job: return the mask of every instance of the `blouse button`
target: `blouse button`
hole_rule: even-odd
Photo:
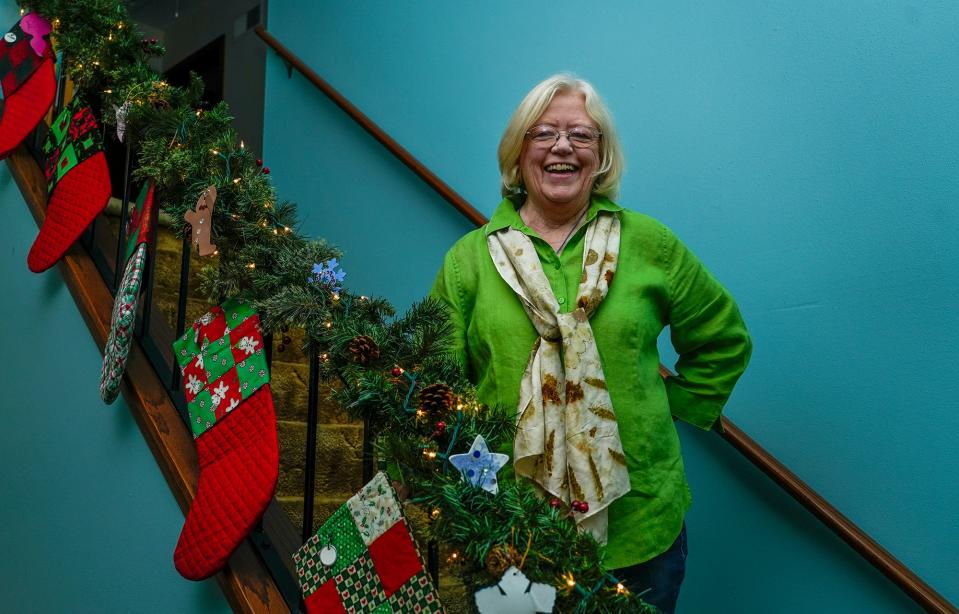
[[[566,300],[565,297],[559,297],[557,300],[558,304],[562,305],[565,304]]]

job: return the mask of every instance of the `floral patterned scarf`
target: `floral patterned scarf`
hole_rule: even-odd
[[[562,314],[529,236],[515,229],[507,228],[487,236],[489,252],[500,275],[517,294],[539,335],[522,379],[517,414],[517,432],[514,444],[514,466],[516,474],[533,480],[541,489],[569,505],[574,499],[588,503],[588,512],[573,511],[573,517],[582,530],[588,530],[602,543],[606,543],[609,505],[630,490],[628,472],[616,421],[589,318],[606,296],[618,262],[620,238],[620,220],[615,214],[601,212],[586,230],[582,275],[577,293],[576,310]]]

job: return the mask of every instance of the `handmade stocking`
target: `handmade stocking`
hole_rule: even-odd
[[[181,368],[193,435],[196,439],[199,468],[197,491],[174,553],[175,567],[183,577],[193,580],[205,579],[222,569],[233,552],[263,514],[275,491],[279,458],[275,416],[258,316],[243,301],[229,300],[198,319],[184,336],[174,343],[174,353]]]
[[[121,380],[124,373],[133,337],[133,329],[135,324],[140,287],[147,260],[149,240],[152,231],[153,181],[148,181],[144,185],[132,211],[126,231],[127,238],[126,265],[122,279],[116,293],[109,337],[105,346],[100,388],[101,397],[105,403],[112,404],[117,397]]]
[[[53,102],[56,86],[53,51],[48,38],[51,28],[49,22],[36,13],[27,13],[6,34],[0,42],[0,82],[3,92],[2,110],[0,114],[0,159],[9,155],[37,125],[47,112]]]
[[[28,256],[28,268],[34,272],[45,271],[57,262],[105,206],[111,194],[109,174],[100,139],[98,126],[89,107],[82,107],[79,99],[75,98],[63,110],[51,126],[42,149],[47,156],[46,174],[49,194],[46,217]]]
[[[430,614],[445,612],[403,515],[401,506],[385,473],[381,472],[337,510],[330,518],[293,556],[298,578],[308,614],[328,614],[352,612],[388,613],[393,612]]]

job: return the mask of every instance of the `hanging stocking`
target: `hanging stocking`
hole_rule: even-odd
[[[144,185],[132,211],[126,231],[127,238],[126,265],[122,279],[116,293],[109,337],[105,346],[100,388],[101,397],[105,403],[112,404],[118,395],[120,383],[125,370],[133,336],[133,330],[136,318],[139,292],[146,263],[150,236],[152,232],[153,214],[153,181],[148,181]]]
[[[41,272],[50,268],[58,261],[105,206],[111,194],[109,174],[100,139],[98,126],[89,107],[82,107],[79,99],[75,98],[62,111],[51,126],[43,147],[44,153],[48,156],[46,168],[49,195],[46,218],[28,255],[28,268],[34,272]]]
[[[275,416],[258,316],[243,302],[231,299],[203,316],[174,345],[174,352],[181,369],[192,429],[196,442],[200,469],[196,496],[190,509],[174,554],[175,566],[181,575],[190,580],[205,579],[223,568],[232,553],[261,517],[274,493],[278,474],[278,445]]]
[[[444,611],[402,511],[402,507],[385,473],[380,472],[331,516],[323,526],[292,556],[308,614],[344,614],[348,612],[396,612],[428,614],[440,614]]]
[[[3,92],[2,110],[0,110],[0,159],[10,154],[36,126],[45,115],[53,102],[56,86],[53,51],[49,41],[50,23],[37,13],[27,13],[8,31],[0,42],[0,82]]]

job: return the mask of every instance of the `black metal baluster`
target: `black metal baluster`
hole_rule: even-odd
[[[261,550],[261,555],[267,550],[271,548],[271,544],[265,536],[262,516],[257,522],[253,530],[254,541]],[[268,373],[272,375],[272,358],[273,350],[272,346],[273,338],[272,334],[263,335],[264,349]]]
[[[273,343],[273,334],[271,333],[263,336],[264,342],[265,356],[267,364],[268,372],[272,378]]]
[[[94,218],[90,223],[81,236],[81,243],[88,251],[93,252],[94,238],[97,218]]]
[[[314,349],[310,354],[310,364],[308,390],[308,405],[305,471],[303,524],[302,541],[306,542],[313,534],[313,517],[317,436],[316,432],[318,425],[319,377],[320,366],[318,353]]]
[[[41,170],[45,172],[46,158],[42,150],[43,143],[48,130],[46,122],[41,120],[32,132],[32,142],[26,147],[37,163]]]
[[[150,224],[150,228],[154,230],[150,235],[148,248],[147,265],[143,284],[146,288],[144,299],[144,303],[138,329],[137,336],[141,338],[148,335],[153,304],[153,294],[155,282],[155,269],[158,219],[159,213],[159,207],[153,207]],[[178,372],[176,365],[176,361],[174,360],[173,372]]]
[[[120,213],[114,276],[113,285],[114,295],[118,289],[125,263],[123,259],[125,255],[126,233],[125,229],[128,215],[128,208],[130,200],[130,176],[131,148],[129,139],[125,148],[125,152],[123,198]]]
[[[374,464],[373,443],[371,435],[370,422],[368,418],[364,418],[364,428],[362,450],[362,476],[363,484],[366,484],[373,479],[374,471]]]
[[[429,573],[437,590],[439,587],[439,557],[438,544],[436,540],[430,540],[428,543],[427,561]]]
[[[185,329],[186,313],[186,307],[189,283],[190,260],[192,252],[192,245],[190,239],[191,234],[186,233],[184,236],[181,248],[181,264],[176,315],[176,321],[175,338],[178,339],[183,335]],[[178,390],[180,383],[181,372],[174,367],[172,375],[171,390]]]
[[[66,54],[61,54],[61,63],[53,108],[53,119],[55,120],[63,108],[65,94],[66,80],[66,68],[67,58]]]
[[[31,133],[28,149],[33,153],[36,159],[36,152],[41,151],[42,145],[42,132],[38,125]],[[41,120],[38,124],[45,124],[45,121]],[[41,169],[44,167],[41,163]]]

